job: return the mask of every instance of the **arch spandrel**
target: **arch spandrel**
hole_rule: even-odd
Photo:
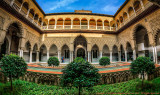
[[[58,50],[62,50],[63,47],[66,46],[70,49],[68,50],[72,50],[70,48],[70,44],[69,43],[65,43],[61,45],[59,49],[58,47]]]

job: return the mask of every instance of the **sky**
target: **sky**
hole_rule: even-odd
[[[103,14],[114,15],[118,9],[125,1],[126,0],[36,0],[45,13],[51,13],[68,12],[74,12],[74,10],[91,10],[93,14],[94,13],[98,13]]]

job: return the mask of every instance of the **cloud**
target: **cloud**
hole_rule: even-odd
[[[114,13],[118,10],[119,6],[120,5],[115,6],[117,5],[106,5],[106,6],[102,8],[102,11],[106,12],[110,12]]]
[[[58,8],[65,7],[79,0],[60,0],[60,1],[55,3],[53,6],[54,7],[49,8],[49,12],[50,11],[54,10]]]

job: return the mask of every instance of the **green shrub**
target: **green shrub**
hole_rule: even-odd
[[[130,69],[132,73],[132,74],[136,75],[134,74],[140,74],[142,79],[142,88],[143,90],[143,86],[144,82],[143,84],[144,80],[144,75],[145,73],[150,74],[152,74],[155,70],[155,66],[153,62],[151,61],[149,57],[139,57],[131,63],[131,68]]]
[[[99,65],[103,66],[110,65],[110,59],[107,57],[102,57],[99,61]]]
[[[84,87],[88,87],[88,88],[92,87],[97,84],[100,80],[100,74],[98,73],[98,69],[93,66],[88,62],[87,62],[82,58],[76,58],[73,62],[69,63],[65,68],[64,67],[62,71],[63,73],[61,77],[61,85],[65,87],[69,86],[70,87],[74,87],[79,88],[79,93],[80,95],[81,88]]]
[[[2,67],[1,65],[2,72],[7,78],[8,76],[11,82],[11,91],[12,89],[12,79],[16,79],[20,77],[21,76],[25,75],[25,73],[27,70],[27,65],[24,60],[24,59],[16,55],[12,54],[11,55],[7,55],[2,58],[1,60],[2,64],[1,62]]]
[[[48,60],[48,66],[59,66],[60,63],[57,57],[50,57]]]

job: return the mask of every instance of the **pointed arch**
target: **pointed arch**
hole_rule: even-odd
[[[121,61],[125,61],[125,52],[124,47],[121,43],[120,47],[121,57]]]
[[[53,56],[51,57],[55,56],[53,57],[58,57],[58,46],[57,48],[56,44],[52,44],[49,50],[49,56]]]
[[[30,41],[28,41],[30,40],[26,41],[25,45],[25,49],[23,53],[23,57],[26,62],[29,62],[30,60],[30,52],[32,48]]]
[[[133,61],[133,51],[130,43],[128,41],[126,44],[127,56],[127,60],[129,61]]]
[[[112,61],[118,61],[118,48],[115,44],[112,49]]]
[[[149,39],[149,35],[147,30],[143,25],[139,24],[134,28],[133,36],[133,40],[134,39],[137,46],[136,47],[137,52],[137,56],[146,56],[147,57],[151,56],[153,55],[150,55],[154,53],[150,53],[148,52],[153,52],[149,50],[150,44],[149,44],[151,39]]]
[[[20,36],[23,37],[24,36],[23,33],[24,35],[23,25],[18,21],[11,21],[5,28],[6,31],[8,31],[11,25],[16,24],[17,24],[17,25],[19,28],[20,32]]]
[[[94,44],[92,47],[91,51],[92,53],[92,63],[96,63],[95,62],[97,63],[99,60],[99,48],[97,44]]]
[[[37,57],[37,53],[38,47],[37,43],[33,46],[32,57],[32,62],[36,62]]]
[[[61,56],[63,57],[61,58],[62,59],[62,63],[69,63],[70,62],[70,51],[68,45],[65,44],[61,47]],[[62,58],[63,58],[63,59]]]
[[[110,50],[108,46],[108,45],[105,44],[103,47],[102,52],[102,56],[104,56],[109,57],[110,55]]]
[[[45,44],[42,44],[40,47],[39,57],[39,61],[42,62],[47,62],[47,48]]]

